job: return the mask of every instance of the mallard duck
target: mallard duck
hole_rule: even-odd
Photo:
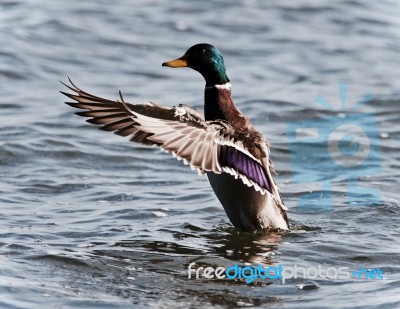
[[[69,79],[70,85],[66,85],[73,93],[61,92],[76,102],[65,102],[71,106],[85,110],[75,113],[80,116],[91,118],[86,121],[93,124],[102,125],[100,129],[124,136],[129,136],[131,141],[147,145],[156,145],[183,161],[201,174],[206,174],[213,190],[224,208],[231,222],[234,226],[243,230],[268,229],[267,228],[289,230],[286,208],[282,201],[276,185],[271,175],[274,171],[269,155],[269,144],[235,105],[231,96],[231,85],[226,73],[223,57],[217,48],[209,44],[198,44],[189,48],[183,56],[177,59],[163,63],[162,66],[175,68],[188,67],[200,73],[205,79],[204,117],[200,112],[183,104],[173,107],[161,106],[150,102],[143,104],[131,104],[126,102],[120,92],[120,100],[110,100],[95,96],[80,89]]]

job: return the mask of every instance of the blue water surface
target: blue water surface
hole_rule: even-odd
[[[311,0],[289,1],[167,1],[153,0],[125,1],[3,0],[0,4],[0,308],[215,308],[256,307],[282,308],[400,308],[400,211],[399,207],[400,145],[400,7],[398,1],[315,1]],[[99,130],[73,114],[74,110],[63,103],[65,99],[58,91],[66,89],[58,82],[70,77],[80,87],[97,95],[116,99],[120,89],[129,102],[153,101],[165,105],[187,104],[202,109],[204,80],[193,70],[161,68],[161,63],[181,56],[188,47],[199,42],[213,43],[222,51],[237,105],[271,143],[271,155],[278,173],[275,178],[287,206],[292,229],[290,233],[242,232],[232,227],[206,180],[170,156],[154,148],[132,144],[126,139]],[[361,269],[382,269],[385,279],[314,279],[264,280],[257,280],[248,285],[243,280],[187,279],[187,266],[193,262],[204,267],[256,264],[264,265],[346,267],[354,271]],[[351,157],[368,141],[371,148],[370,156],[352,171],[334,164],[327,148],[330,141],[338,144],[339,154]],[[362,127],[369,137],[352,144],[352,135],[328,139],[332,130],[348,122]],[[372,94],[369,101],[347,112],[366,94]],[[339,85],[344,80],[347,84],[345,105]],[[317,126],[321,128],[320,140],[313,135]]]

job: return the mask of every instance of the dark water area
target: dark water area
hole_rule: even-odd
[[[219,308],[252,307],[285,308],[400,308],[400,230],[399,226],[400,126],[400,4],[396,1],[170,1],[5,1],[0,5],[0,308]],[[202,108],[204,82],[199,74],[190,70],[161,68],[162,62],[181,56],[188,47],[201,41],[216,45],[223,53],[236,104],[271,143],[271,155],[279,175],[275,178],[287,206],[292,229],[289,233],[242,232],[232,227],[204,176],[200,177],[175,159],[155,148],[132,144],[126,139],[101,131],[76,116],[58,91],[65,90],[59,81],[66,81],[68,76],[80,87],[97,95],[116,99],[120,89],[128,102],[152,101],[164,105],[186,104]],[[188,278],[188,266],[194,262],[198,266],[264,265],[314,267],[347,267],[351,270],[378,269],[383,271],[383,279],[347,278],[298,278],[257,280],[247,285],[243,280]],[[348,159],[363,149],[368,149],[358,166],[341,162],[334,152]]]

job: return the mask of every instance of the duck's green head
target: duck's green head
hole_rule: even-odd
[[[183,56],[175,60],[163,63],[162,66],[175,67],[189,67],[199,72],[203,76],[206,81],[206,86],[221,85],[229,82],[226,72],[222,55],[218,49],[213,46],[209,44],[202,43],[193,46],[189,48]]]

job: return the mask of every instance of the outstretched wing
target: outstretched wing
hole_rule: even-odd
[[[264,194],[271,191],[272,180],[268,169],[264,168],[262,162],[253,156],[244,145],[243,141],[235,140],[238,134],[232,126],[222,121],[204,121],[203,117],[195,110],[183,105],[175,107],[163,107],[150,102],[145,104],[132,104],[125,102],[120,93],[120,101],[114,101],[92,95],[78,88],[70,80],[71,86],[63,84],[75,93],[62,93],[77,102],[65,102],[71,106],[86,110],[75,114],[91,118],[86,121],[94,124],[103,125],[99,128],[123,136],[130,136],[131,141],[149,145],[158,145],[164,150],[171,153],[179,159],[190,165],[192,169],[196,169],[202,174],[206,172],[220,173],[226,172],[241,180],[247,185]],[[239,132],[241,139],[243,139],[243,133]]]
[[[128,110],[133,110],[143,115],[150,115],[155,118],[167,120],[179,120],[179,116],[175,107],[164,107],[151,102],[143,104],[132,104],[128,103],[122,104],[118,101],[110,100],[95,96],[80,89],[69,79],[71,85],[63,84],[75,93],[60,92],[77,102],[67,102],[65,103],[73,107],[86,110],[75,114],[85,117],[92,117],[86,121],[98,125],[102,125],[99,129],[106,131],[114,131],[114,133],[125,137],[130,135],[130,140],[147,145],[155,144],[148,139],[150,134],[140,129],[132,118]],[[186,106],[182,106],[190,115],[194,120],[201,122],[203,119],[199,112]]]

